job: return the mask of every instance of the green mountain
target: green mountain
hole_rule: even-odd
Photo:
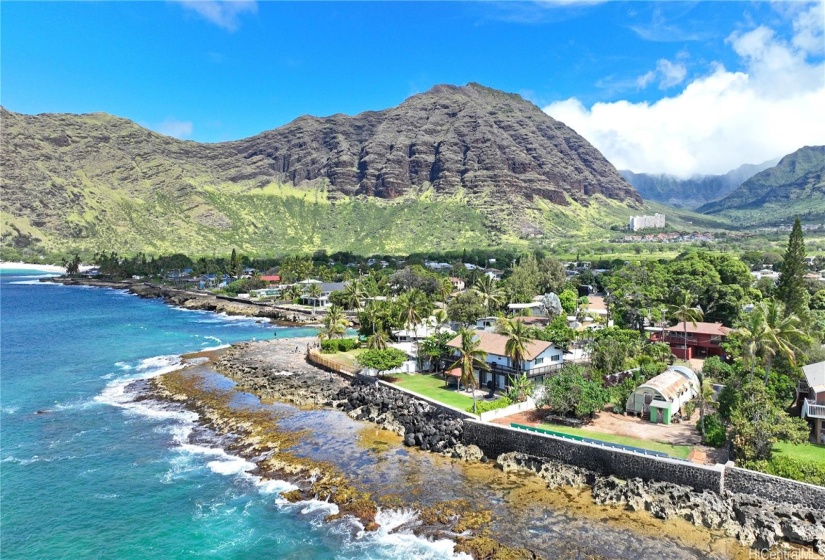
[[[698,212],[729,220],[733,225],[747,225],[772,226],[788,224],[798,215],[804,222],[823,222],[825,218],[825,146],[803,147],[803,148],[782,158],[776,166],[756,174],[724,198],[697,208]]]
[[[40,250],[107,250],[207,254],[226,252],[235,247],[249,254],[284,254],[322,249],[385,254],[430,250],[526,244],[530,239],[587,236],[626,223],[627,217],[644,211],[639,195],[592,144],[521,97],[471,84],[462,87],[438,86],[391,109],[323,118],[304,116],[284,126],[240,141],[211,144],[182,141],[151,132],[128,120],[104,114],[18,114],[2,109],[2,166],[0,212],[3,245]]]
[[[618,172],[632,185],[637,189],[643,199],[663,203],[679,208],[693,209],[724,197],[752,176],[777,164],[779,159],[757,164],[745,164],[723,175],[698,175],[686,179],[666,174],[658,174],[636,173],[625,169]]]

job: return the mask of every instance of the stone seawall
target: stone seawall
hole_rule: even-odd
[[[674,459],[658,458],[612,448],[600,447],[596,445],[573,441],[546,435],[527,432],[504,426],[483,423],[467,419],[464,423],[463,445],[477,445],[489,458],[494,459],[502,454],[514,451],[534,456],[547,458],[563,463],[583,468],[604,475],[614,475],[623,479],[640,478],[644,480],[658,480],[691,487],[697,490],[708,490],[721,494],[723,490],[722,485],[723,466],[704,466]]]
[[[825,510],[825,488],[736,467],[730,464],[725,467],[724,478],[724,489],[732,493],[756,496],[775,502],[782,502],[806,507],[819,510]]]

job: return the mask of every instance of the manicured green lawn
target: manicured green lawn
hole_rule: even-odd
[[[419,374],[393,374],[395,384],[426,397],[462,410],[465,410],[472,405],[473,401],[472,397],[466,394],[460,393],[453,389],[444,389],[445,384],[444,380],[433,375]]]
[[[541,424],[540,428],[556,432],[584,437],[597,440],[640,448],[665,453],[673,457],[685,459],[687,458],[692,448],[691,446],[674,445],[630,437],[607,434],[576,428],[552,424]]]
[[[321,356],[327,359],[337,362],[354,371],[361,369],[357,362],[357,357],[367,349],[361,348],[357,348],[346,352],[337,352],[333,354],[327,354],[321,353]]]
[[[825,446],[807,443],[805,444],[795,445],[783,442],[779,442],[774,445],[773,450],[774,456],[787,456],[798,460],[818,462],[825,464]]]

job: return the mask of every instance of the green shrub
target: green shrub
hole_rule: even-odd
[[[726,430],[718,414],[712,414],[706,416],[704,420],[705,426],[705,444],[716,448],[723,446],[727,440],[727,435]],[[697,431],[701,431],[701,425],[697,423]]]
[[[330,339],[326,340],[321,340],[321,347],[322,353],[329,354],[333,354],[338,352],[339,350],[338,344],[338,340],[334,339]]]
[[[506,407],[514,403],[512,401],[509,397],[504,396],[492,401],[483,401],[477,403],[476,412],[478,414]],[[470,405],[467,409],[468,412],[473,412],[473,405]]]
[[[331,354],[339,352],[346,352],[358,347],[361,343],[355,338],[342,338],[340,339],[329,339],[321,341],[321,345],[322,353]]]
[[[356,338],[344,338],[340,339],[337,339],[338,345],[338,350],[342,352],[346,352],[352,350],[358,346],[359,342]]]
[[[743,462],[741,466],[749,469],[787,478],[820,486],[825,486],[825,465],[814,461],[802,460],[780,455],[774,455],[770,460],[764,460]]]
[[[689,401],[684,404],[683,410],[684,408],[684,415],[689,419],[692,417],[696,406],[694,401]]]

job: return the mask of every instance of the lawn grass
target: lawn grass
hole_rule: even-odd
[[[363,348],[357,348],[346,352],[337,352],[333,354],[328,354],[322,353],[321,356],[327,359],[341,364],[353,371],[359,370],[361,366],[357,362],[357,357],[367,349]]]
[[[439,402],[462,410],[466,410],[472,406],[473,400],[471,396],[460,393],[453,389],[446,389],[444,380],[434,375],[416,374],[393,374],[393,383],[403,388]]]
[[[825,464],[825,446],[807,443],[798,445],[784,442],[779,442],[774,445],[773,450],[774,456],[786,456],[798,460],[815,462]]]
[[[553,424],[540,424],[540,428],[556,432],[588,438],[623,445],[641,448],[664,453],[677,458],[686,459],[690,453],[692,446],[674,445],[630,437],[607,434],[576,428]]]

